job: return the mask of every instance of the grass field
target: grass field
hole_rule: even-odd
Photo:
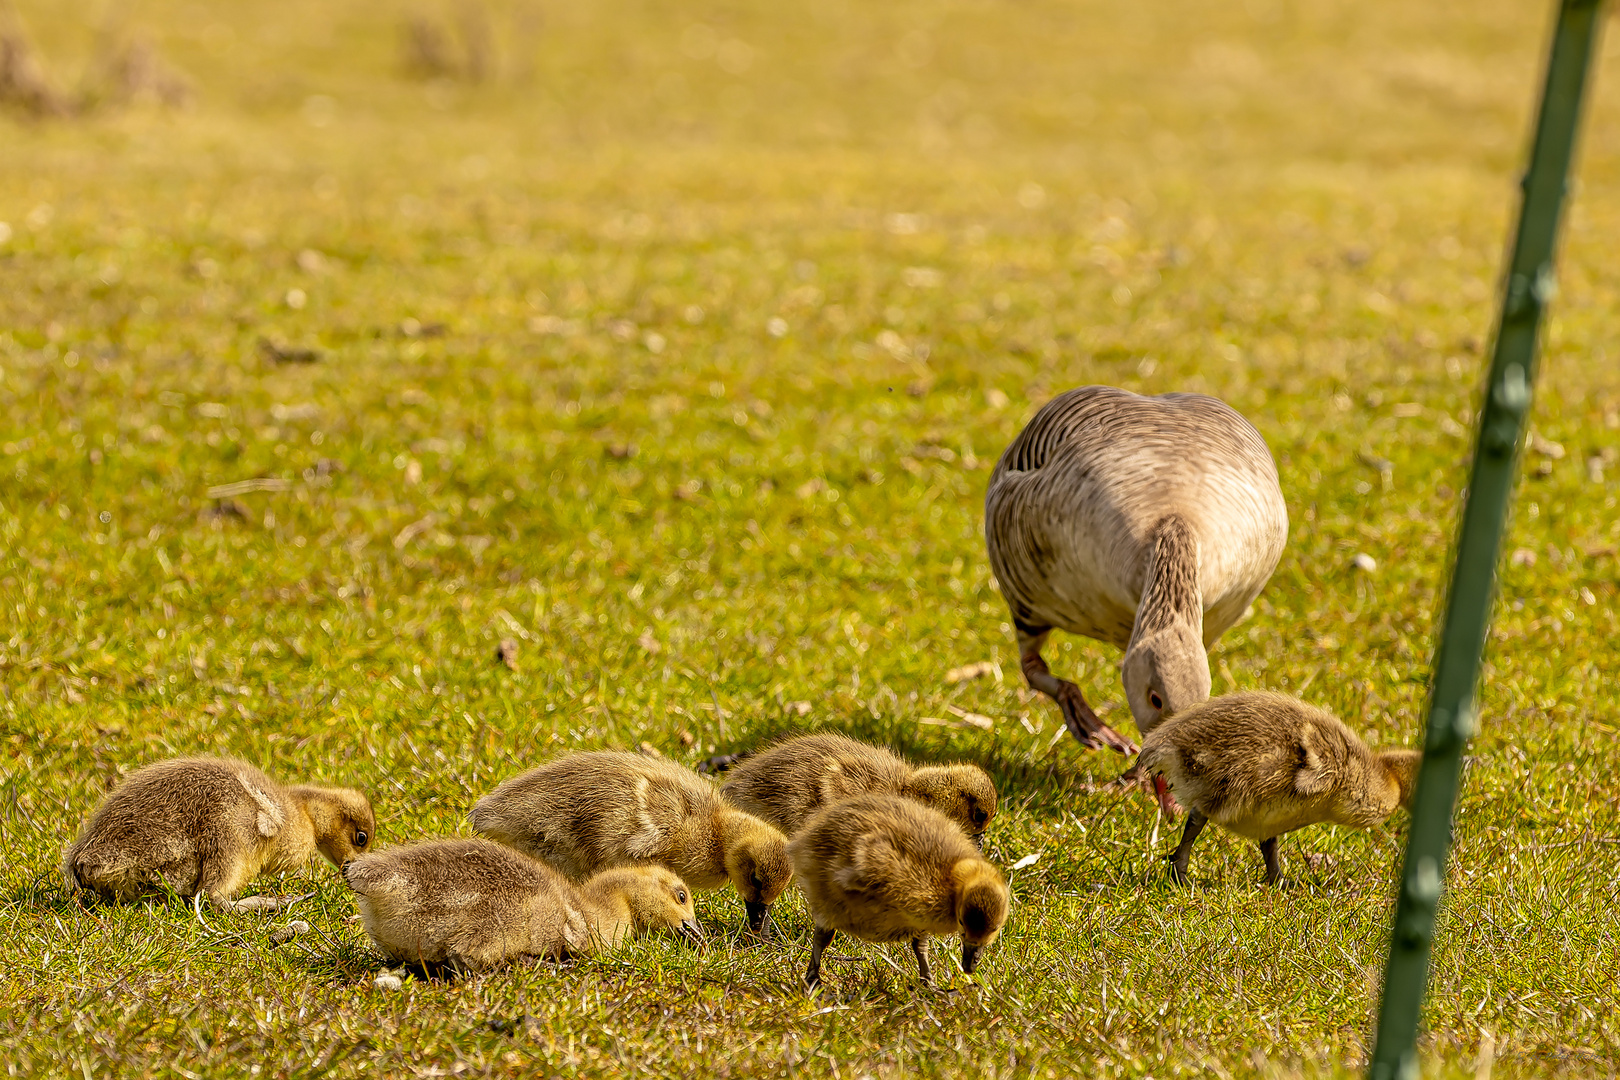
[[[1292,519],[1290,547],[1263,598],[1210,656],[1215,689],[1285,688],[1331,709],[1378,743],[1415,742],[1484,348],[1550,6],[1507,2],[996,0],[534,4],[140,2],[123,19],[190,81],[189,108],[141,103],[55,120],[0,119],[0,1058],[14,1075],[1276,1075],[1354,1072],[1365,1059],[1403,823],[1365,835],[1319,826],[1284,840],[1292,891],[1264,889],[1252,846],[1207,833],[1187,891],[1163,877],[1174,834],[1145,801],[1102,790],[1123,760],[1077,749],[1049,703],[1025,694],[980,537],[987,470],[1041,401],[1084,382],[1217,393],[1250,417],[1275,450]],[[120,773],[170,754],[241,754],[281,778],[355,784],[373,794],[383,844],[464,831],[471,801],[503,777],[568,748],[651,746],[684,763],[805,726],[843,730],[927,760],[969,758],[990,768],[1004,796],[986,851],[1012,874],[1013,919],[972,986],[920,991],[903,950],[841,944],[819,999],[800,990],[810,925],[796,893],[779,905],[780,941],[751,943],[733,895],[700,898],[708,948],[651,938],[592,961],[385,992],[338,875],[312,867],[309,936],[274,948],[274,917],[196,919],[176,905],[82,911],[56,880],[61,849]],[[1615,640],[1620,478],[1620,35],[1611,34],[1592,109],[1481,701],[1484,726],[1462,795],[1423,1045],[1435,1072],[1498,1075],[1613,1075],[1620,1067]],[[84,0],[14,0],[59,89],[72,90],[96,53],[107,6]],[[1069,638],[1049,658],[1125,724],[1114,651]],[[415,16],[447,29],[450,54],[431,78],[407,69],[402,27]],[[953,707],[994,717],[993,730],[927,724]],[[984,659],[1004,673],[949,686],[946,669]],[[496,47],[462,59],[482,11]],[[518,641],[516,671],[495,661],[500,639]]]

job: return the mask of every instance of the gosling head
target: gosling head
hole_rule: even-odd
[[[1212,685],[1208,660],[1199,628],[1177,622],[1145,634],[1132,641],[1122,661],[1122,681],[1136,725],[1143,734],[1150,732],[1167,716],[1210,699]]]
[[[1009,900],[1007,887],[999,872],[987,860],[963,858],[954,865],[951,872],[956,898],[956,917],[962,939],[962,968],[965,973],[973,973],[981,950],[995,941],[1008,916]]]
[[[634,932],[641,932],[666,928],[678,930],[695,941],[703,940],[703,932],[695,916],[692,893],[680,877],[666,868],[658,866],[634,866],[605,871],[591,882],[622,897],[628,907]]]
[[[750,929],[761,936],[767,933],[770,907],[792,880],[792,867],[787,851],[787,838],[776,828],[754,817],[739,812],[726,823],[723,840],[725,869],[729,879],[744,902]]]
[[[340,868],[368,850],[375,834],[375,818],[368,798],[358,790],[342,788],[298,787],[291,790],[290,794],[304,809],[311,823],[317,850],[335,866]]]
[[[982,852],[984,833],[997,808],[998,796],[994,783],[984,770],[970,763],[942,766],[928,766],[916,769],[906,786],[906,795],[930,806],[958,824]]]
[[[1398,806],[1411,810],[1418,770],[1422,759],[1422,751],[1407,749],[1379,750],[1376,755],[1377,762],[1398,792]]]

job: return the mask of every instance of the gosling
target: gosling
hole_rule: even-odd
[[[995,941],[1008,916],[1009,892],[1000,872],[977,852],[951,820],[922,803],[895,795],[870,794],[830,806],[813,816],[789,844],[789,853],[815,925],[813,948],[804,981],[812,992],[819,986],[821,957],[838,931],[872,942],[910,940],[923,984],[933,985],[926,943],[930,935],[961,934],[962,970],[973,973],[981,950]]]
[[[730,773],[721,791],[728,799],[792,836],[822,807],[864,794],[883,793],[904,796],[933,808],[955,822],[982,851],[983,835],[997,809],[998,795],[992,779],[976,765],[960,764],[915,768],[891,751],[836,734],[824,733],[788,739],[742,761]]]
[[[233,898],[260,873],[284,873],[301,868],[317,852],[339,867],[367,849],[375,830],[374,814],[366,795],[349,788],[284,787],[241,760],[201,757],[156,762],[131,773],[91,816],[64,856],[63,874],[70,891],[86,890],[116,903],[169,892],[198,902],[204,896],[216,907],[226,911],[277,910],[289,901],[275,897]]]
[[[688,887],[669,869],[653,866],[613,868],[576,887],[556,870],[500,844],[474,837],[431,841],[369,854],[343,867],[344,878],[357,895],[363,925],[370,938],[392,962],[412,965],[428,973],[470,973],[541,958],[564,959],[618,946],[630,934],[668,927],[701,938]]]
[[[1350,729],[1330,714],[1283,694],[1245,691],[1218,697],[1169,717],[1145,737],[1138,765],[1147,776],[1161,776],[1189,812],[1180,843],[1169,859],[1171,877],[1185,884],[1192,847],[1207,820],[1259,843],[1269,885],[1282,881],[1276,838],[1303,826],[1324,822],[1365,829],[1385,820],[1400,806],[1409,809],[1421,753],[1401,748],[1371,752]]]
[[[705,891],[732,884],[744,902],[749,926],[757,935],[767,933],[769,908],[792,879],[786,837],[772,826],[726,802],[708,781],[678,765],[637,754],[600,751],[572,754],[509,779],[476,803],[469,820],[478,832],[550,864],[576,883],[608,867],[650,862],[668,867],[694,888]]]

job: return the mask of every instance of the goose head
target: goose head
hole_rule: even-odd
[[[1153,730],[1164,717],[1208,700],[1213,688],[1200,628],[1180,623],[1174,623],[1137,638],[1128,647],[1122,662],[1122,681],[1137,728],[1144,734]]]
[[[376,829],[374,813],[368,798],[361,792],[347,788],[326,788],[301,786],[289,789],[289,794],[309,818],[318,851],[335,866],[341,868],[368,850]]]
[[[996,812],[999,797],[993,781],[980,767],[970,764],[955,764],[940,766],[925,766],[914,771],[904,786],[904,794],[932,807],[961,826],[979,850],[983,850],[983,837],[989,822]]]
[[[616,894],[627,909],[634,929],[642,932],[666,928],[675,929],[694,941],[703,941],[704,933],[695,916],[692,895],[685,883],[673,872],[661,866],[633,866],[604,871],[590,882],[611,895]]]
[[[995,941],[1008,917],[1009,901],[1008,889],[999,872],[988,862],[980,858],[959,859],[951,868],[951,877],[955,890],[956,918],[962,941],[962,970],[969,975],[974,971],[980,952]]]
[[[750,929],[761,936],[767,933],[770,907],[785,889],[792,879],[792,867],[787,850],[787,838],[771,825],[740,811],[734,811],[720,827],[726,874],[744,902]]]

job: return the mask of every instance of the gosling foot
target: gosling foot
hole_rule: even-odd
[[[1170,877],[1177,885],[1186,886],[1191,882],[1188,873],[1191,851],[1196,840],[1208,819],[1205,815],[1195,809],[1190,811],[1178,846],[1168,860]]]

